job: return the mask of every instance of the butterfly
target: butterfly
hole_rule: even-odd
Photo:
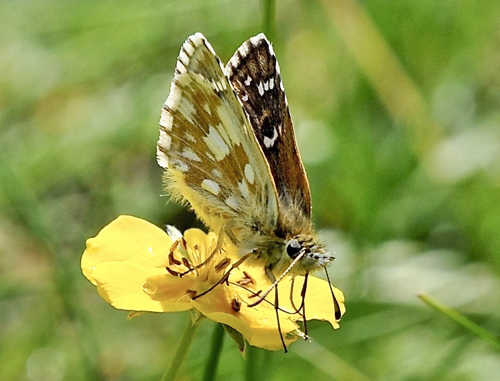
[[[173,199],[190,205],[197,215],[212,231],[224,233],[236,244],[242,256],[248,256],[262,263],[268,276],[276,287],[283,274],[307,276],[311,272],[326,268],[334,259],[316,235],[311,218],[311,195],[308,181],[295,138],[293,126],[277,60],[271,44],[263,33],[251,38],[242,44],[225,66],[202,34],[197,33],[187,38],[180,51],[169,95],[162,109],[157,155],[158,164],[165,169],[164,182]],[[332,291],[336,320],[340,319],[341,313]]]

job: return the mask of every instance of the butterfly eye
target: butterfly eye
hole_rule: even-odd
[[[302,245],[295,239],[293,239],[287,243],[286,249],[287,253],[292,259],[296,257],[300,252],[302,249]]]

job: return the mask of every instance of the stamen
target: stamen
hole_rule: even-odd
[[[253,284],[251,280],[247,278],[244,278],[236,282],[238,284],[242,286],[249,285],[249,284]]]
[[[187,259],[188,258],[182,257],[182,262],[185,267],[191,270],[192,269],[192,265],[191,264]]]
[[[182,263],[176,259],[175,259],[174,255],[174,251],[171,249],[168,256],[169,261],[169,265],[179,265]]]
[[[215,265],[214,270],[215,268],[215,272],[219,272],[225,269],[230,263],[231,262],[229,258],[223,258],[219,263]]]
[[[204,266],[212,260],[219,250],[221,250],[223,242],[223,238],[222,234],[220,234],[217,241],[216,246],[216,247],[206,259],[200,263],[196,264],[195,266],[189,265],[189,266],[184,262],[183,262],[188,269],[188,270],[180,274],[181,277],[187,274],[188,273],[200,268]],[[193,247],[193,251],[199,252],[199,247],[196,243]]]
[[[245,271],[243,271],[244,277],[244,279],[248,280],[253,285],[257,284],[256,283],[254,279]]]
[[[181,274],[176,271],[171,269],[167,266],[166,269],[169,274],[173,276],[179,277],[180,275]]]
[[[262,290],[258,290],[258,291],[248,297],[249,299],[252,298],[260,296],[260,295],[262,292]],[[252,305],[251,305],[249,306],[254,306]]]

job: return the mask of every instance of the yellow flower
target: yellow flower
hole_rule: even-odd
[[[273,302],[274,291],[266,300],[254,307],[247,306],[256,300],[255,293],[267,290],[271,284],[265,275],[261,266],[250,266],[244,262],[230,273],[229,279],[201,297],[193,299],[218,282],[232,263],[238,260],[235,246],[225,243],[208,262],[182,276],[177,275],[204,262],[218,246],[216,234],[212,233],[206,234],[197,229],[189,229],[184,234],[184,243],[175,243],[164,231],[144,220],[130,216],[120,216],[100,231],[96,237],[87,240],[87,246],[81,261],[81,268],[86,278],[95,285],[100,296],[115,308],[137,312],[162,312],[185,311],[194,308],[211,320],[228,325],[241,333],[249,344],[270,350],[278,350],[282,348]],[[329,321],[334,328],[340,327],[334,316],[329,285],[326,281],[309,276],[306,301],[306,318]],[[301,316],[296,313],[279,312],[280,321],[285,343],[290,344],[300,336],[300,328],[296,321],[301,321]],[[287,277],[279,283],[279,304],[281,309],[294,312],[290,300],[291,278]],[[293,290],[295,305],[299,306],[303,277],[296,277]],[[340,290],[333,288],[343,314],[345,310],[343,294]]]

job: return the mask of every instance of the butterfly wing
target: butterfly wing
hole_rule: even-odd
[[[169,95],[163,107],[160,123],[160,136],[157,147],[157,160],[159,165],[165,169],[164,177],[167,188],[175,199],[189,203],[199,217],[213,230],[217,232],[223,227],[230,229],[239,240],[249,240],[254,234],[269,234],[278,219],[278,207],[277,194],[268,165],[241,105],[219,59],[203,34],[197,33],[188,38],[181,48]]]
[[[257,139],[270,167],[279,195],[280,205],[289,209],[292,205],[303,212],[305,217],[311,217],[311,198],[309,185],[304,167],[297,146],[287,100],[284,90],[277,60],[270,43],[262,33],[243,43],[233,56],[226,66],[225,70],[249,118]]]

